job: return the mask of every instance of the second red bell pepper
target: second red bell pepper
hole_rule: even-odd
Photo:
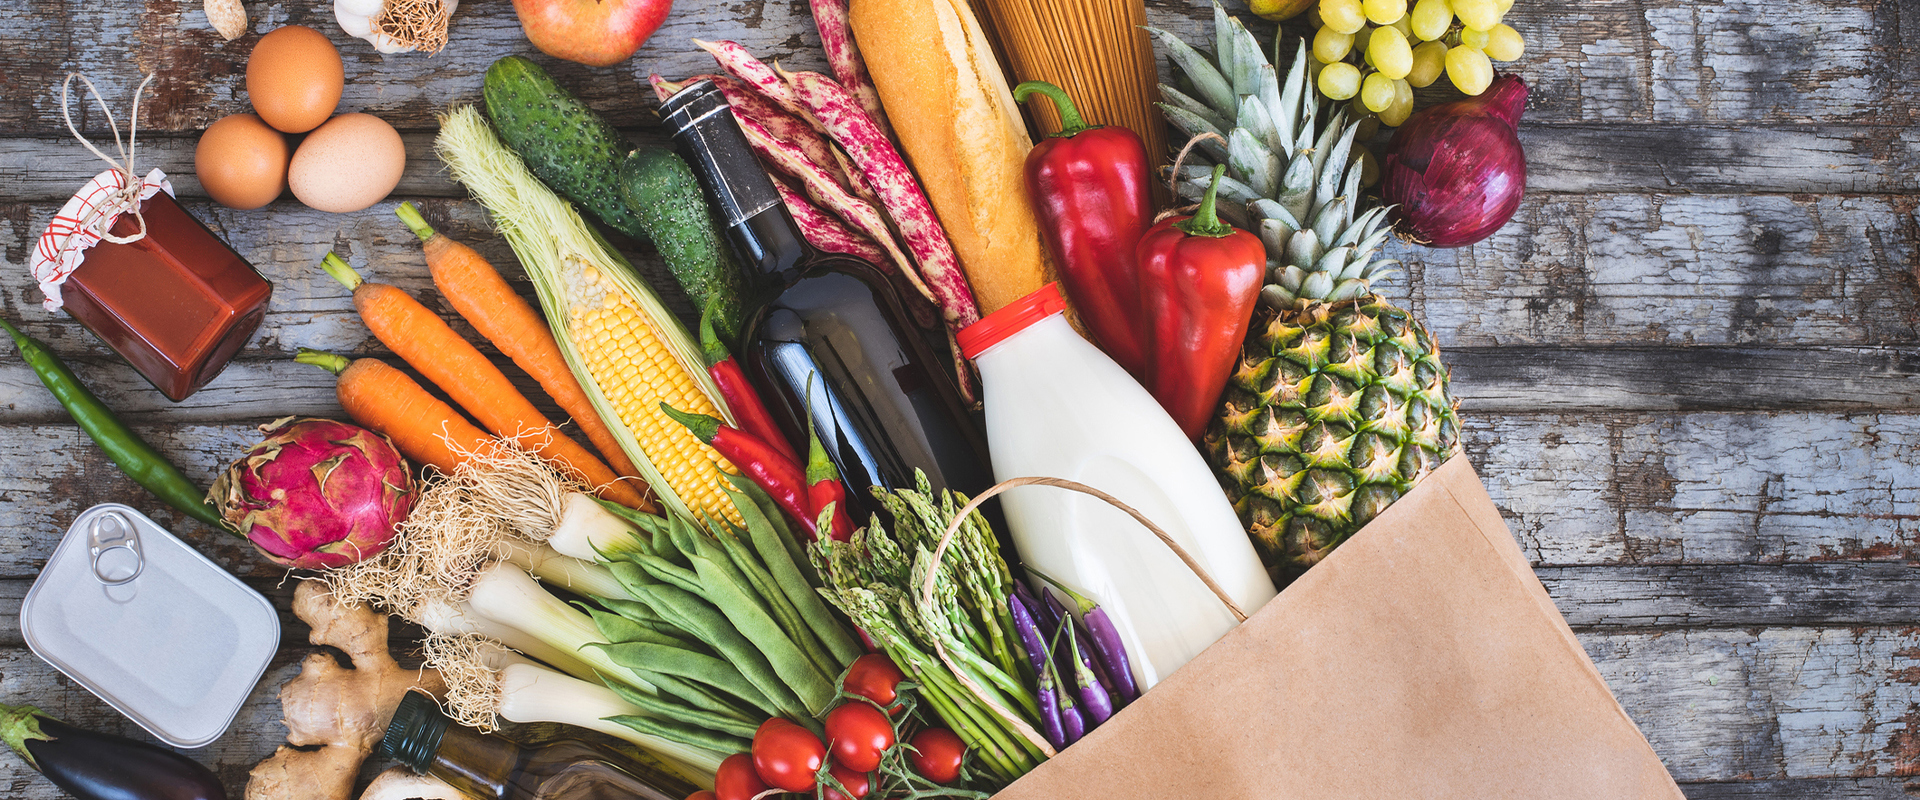
[[[1147,155],[1139,137],[1123,126],[1087,126],[1064,90],[1046,82],[1028,81],[1015,88],[1015,99],[1023,101],[1036,92],[1052,99],[1063,124],[1062,130],[1032,148],[1025,165],[1025,180],[1036,209],[1044,242],[1062,277],[1068,297],[1098,346],[1142,382],[1146,381],[1149,357],[1148,335],[1142,320],[1142,283],[1135,260],[1135,247],[1152,222]]]
[[[1193,218],[1171,217],[1153,226],[1140,241],[1137,250],[1146,323],[1150,329],[1151,371],[1147,387],[1190,438],[1198,438],[1215,409],[1243,340],[1263,282],[1266,254],[1260,238],[1221,222],[1215,211],[1216,191],[1225,166],[1215,167],[1211,186]]]

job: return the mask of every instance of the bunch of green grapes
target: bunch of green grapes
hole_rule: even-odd
[[[1319,0],[1312,20],[1318,27],[1311,46],[1314,57],[1321,66],[1316,82],[1321,93],[1334,101],[1353,100],[1356,106],[1377,115],[1381,125],[1398,126],[1410,116],[1413,106],[1412,89],[1431,85],[1444,73],[1462,93],[1477,95],[1485,90],[1493,78],[1492,61],[1513,61],[1524,53],[1524,41],[1515,29],[1501,22],[1514,0],[1416,0],[1409,14],[1408,0]]]

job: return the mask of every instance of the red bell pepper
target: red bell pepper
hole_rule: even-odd
[[[717,334],[712,323],[712,317],[717,307],[717,296],[702,316],[700,323],[700,336],[703,358],[707,362],[709,374],[742,430],[776,449],[790,462],[799,463],[798,454],[775,422],[757,393],[749,383],[741,367]]]
[[[1036,92],[1052,98],[1064,128],[1033,148],[1025,162],[1025,181],[1036,207],[1044,242],[1062,277],[1069,298],[1098,346],[1143,383],[1148,373],[1149,343],[1142,317],[1141,289],[1134,249],[1153,220],[1146,151],[1138,136],[1123,126],[1087,126],[1065,92],[1052,84],[1031,80],[1015,88],[1015,99],[1023,101]]]
[[[1152,363],[1148,388],[1189,437],[1197,439],[1216,407],[1242,343],[1263,282],[1266,254],[1260,238],[1221,222],[1215,211],[1215,196],[1225,166],[1215,167],[1211,185],[1194,217],[1171,217],[1153,226],[1140,241],[1137,251],[1146,319],[1151,331]]]

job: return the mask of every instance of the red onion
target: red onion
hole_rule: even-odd
[[[1518,208],[1526,183],[1525,156],[1515,130],[1528,93],[1528,86],[1514,74],[1502,74],[1480,95],[1431,107],[1414,115],[1395,132],[1382,161],[1382,193],[1396,230],[1417,243],[1444,248],[1466,246],[1489,237],[1509,220]]]

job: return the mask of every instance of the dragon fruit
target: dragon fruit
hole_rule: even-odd
[[[386,436],[351,424],[323,419],[286,417],[261,427],[267,438],[238,459],[214,483],[207,499],[233,528],[251,541],[271,562],[292,568],[325,569],[355,563],[381,552],[394,537],[398,524],[407,516],[415,496],[409,464]]]

